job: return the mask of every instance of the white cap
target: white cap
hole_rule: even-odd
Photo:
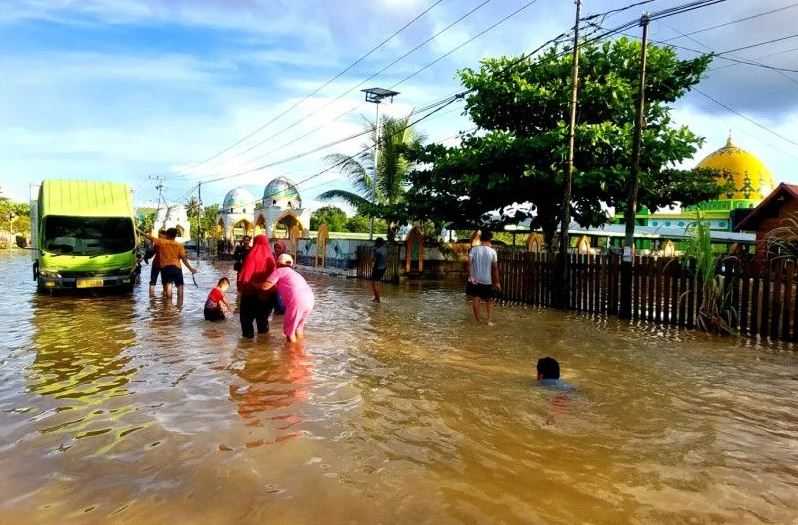
[[[278,256],[277,262],[279,265],[288,266],[293,266],[294,261],[291,255],[287,253],[283,253]]]

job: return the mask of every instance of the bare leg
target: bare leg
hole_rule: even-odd
[[[180,307],[183,305],[184,293],[184,286],[178,286],[177,289],[177,306]]]
[[[149,288],[149,296],[151,297],[155,296],[155,287],[154,285],[150,285]]]
[[[291,343],[296,343],[297,341],[297,334],[295,333],[287,337],[288,341]]]
[[[296,334],[297,338],[302,339],[304,338],[304,326],[305,322],[306,321],[302,320],[297,327],[296,332]]]
[[[163,285],[163,291],[164,297],[169,298],[171,301],[172,291],[172,283],[167,283]]]
[[[480,301],[479,297],[473,297],[472,300],[472,308],[474,317],[477,322],[481,322],[480,315]]]
[[[372,289],[373,293],[373,301],[380,304],[381,300],[379,286],[380,286],[378,282],[376,281],[372,281],[371,284]]]
[[[493,326],[492,320],[492,316],[493,300],[489,299],[485,301],[486,312],[487,318],[487,322],[489,326]]]

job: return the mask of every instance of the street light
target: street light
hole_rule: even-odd
[[[378,160],[380,146],[380,132],[381,130],[379,118],[379,105],[383,100],[388,99],[392,103],[395,96],[399,95],[399,92],[377,87],[360,90],[365,94],[365,101],[376,105],[376,139],[374,159],[374,168],[373,181],[376,185]],[[369,225],[369,240],[373,239],[373,230],[374,218],[370,216]]]

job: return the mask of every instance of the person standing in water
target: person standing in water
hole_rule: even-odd
[[[380,237],[378,237],[375,242],[374,258],[373,263],[371,283],[371,287],[373,294],[373,302],[377,303],[381,303],[381,293],[382,283],[387,267],[387,250],[384,239]]]
[[[267,279],[275,269],[276,265],[268,237],[264,234],[254,237],[254,243],[243,262],[237,278],[237,284],[240,297],[239,313],[243,337],[250,339],[255,335],[253,323],[257,325],[258,334],[266,334],[269,330],[269,317],[274,307],[274,291],[268,291],[263,287]]]
[[[492,310],[495,293],[501,289],[497,260],[497,253],[492,247],[492,231],[482,231],[480,238],[480,244],[470,248],[468,262],[468,293],[472,298],[472,308],[474,317],[477,322],[481,322],[480,311],[482,302],[484,302],[488,326],[492,326]]]
[[[285,303],[286,309],[283,321],[283,332],[289,342],[293,343],[304,337],[304,325],[314,306],[314,295],[311,288],[303,277],[293,269],[293,258],[285,252],[277,260],[277,268],[267,279],[263,289],[267,291],[275,287]]]
[[[161,270],[160,260],[153,242],[151,246],[145,253],[144,261],[151,265],[149,288],[149,295],[154,296],[158,278]],[[158,239],[166,239],[166,234],[165,230],[159,230],[158,235]]]
[[[170,228],[166,231],[164,239],[155,238],[148,234],[144,235],[152,241],[161,269],[161,276],[165,297],[171,298],[173,284],[177,289],[177,306],[182,306],[184,299],[184,282],[181,263],[185,265],[193,275],[199,271],[191,265],[187,257],[185,249],[183,245],[175,240],[177,236],[177,228]]]

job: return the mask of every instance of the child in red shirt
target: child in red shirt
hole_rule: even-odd
[[[207,298],[204,309],[204,319],[210,321],[221,321],[226,319],[226,312],[230,311],[229,306],[225,299],[224,292],[229,288],[230,284],[229,280],[225,276],[218,281],[217,286],[212,289]]]

